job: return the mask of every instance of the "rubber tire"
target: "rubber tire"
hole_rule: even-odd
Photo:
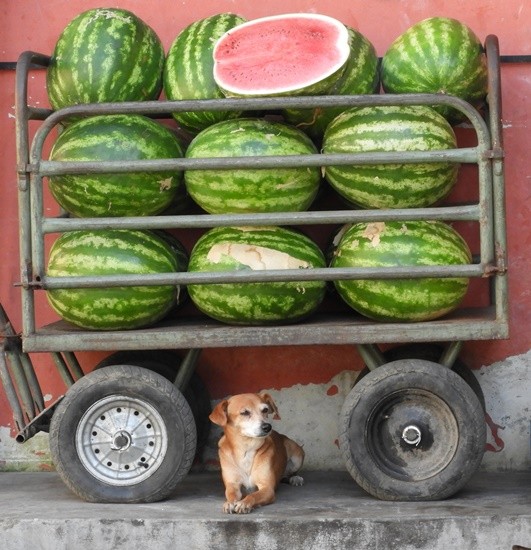
[[[72,386],[58,405],[52,417],[49,434],[51,457],[60,476],[69,489],[79,497],[89,502],[112,503],[143,503],[160,501],[170,496],[191,468],[196,449],[196,430],[191,409],[183,395],[174,385],[158,374],[146,369],[134,366],[119,365],[100,369],[87,374]],[[167,450],[160,466],[151,476],[135,485],[122,486],[106,483],[95,478],[82,464],[76,448],[76,431],[84,414],[92,405],[108,396],[117,395],[139,399],[154,408],[161,417],[168,433]]]
[[[438,363],[443,351],[443,347],[437,344],[407,344],[389,349],[384,352],[384,356],[387,362],[404,359],[421,359],[436,363]],[[486,402],[484,394],[480,384],[478,380],[471,370],[464,362],[457,358],[452,366],[451,370],[457,373],[472,389],[480,401],[484,411],[486,411]],[[355,382],[355,384],[370,372],[369,368],[365,367],[360,372]]]
[[[98,369],[112,365],[133,365],[148,369],[161,375],[173,383],[179,370],[182,359],[178,354],[167,350],[127,350],[114,353],[102,360],[94,369]],[[197,455],[201,454],[207,443],[211,428],[209,417],[212,409],[210,395],[201,377],[194,371],[186,389],[182,392],[191,408],[197,431]]]
[[[339,446],[345,460],[347,469],[357,483],[370,494],[382,500],[397,501],[424,501],[445,499],[460,490],[478,469],[484,453],[486,441],[486,429],[483,409],[477,396],[467,383],[456,373],[438,364],[422,360],[411,359],[391,362],[368,373],[349,393],[343,405],[340,417]],[[385,429],[393,424],[391,404],[402,397],[414,416],[416,413],[413,398],[416,393],[444,410],[451,419],[446,433],[432,433],[434,442],[455,441],[454,454],[438,466],[438,470],[417,479],[407,473],[407,458],[411,456],[411,464],[417,464],[423,459],[427,465],[432,455],[437,461],[437,453],[432,450],[433,455],[419,453],[430,453],[431,447],[421,448],[417,454],[411,455],[412,449],[400,442],[400,429],[390,434]],[[428,423],[426,433],[441,428],[432,415],[433,425]],[[382,460],[377,454],[391,438],[391,442],[384,450],[386,454]]]

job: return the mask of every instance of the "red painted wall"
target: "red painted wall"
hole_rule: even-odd
[[[105,2],[88,0],[3,0],[0,4],[0,61],[15,61],[22,51],[29,50],[50,54],[61,30],[76,14],[93,7],[119,7],[132,10],[154,28],[167,50],[178,32],[195,20],[223,11],[237,12],[248,19],[285,12],[317,12],[330,15],[357,29],[372,41],[381,57],[396,37],[412,24],[427,17],[438,15],[458,18],[471,27],[482,40],[489,34],[499,35],[502,54],[531,54],[531,4],[526,0],[470,0],[464,10],[462,0],[424,0],[418,3],[407,0],[269,0],[265,2],[238,0],[122,0]],[[529,287],[530,260],[526,253],[530,243],[530,223],[529,180],[531,176],[531,162],[528,150],[528,119],[530,110],[528,99],[531,95],[531,68],[529,64],[506,64],[502,69],[506,161],[507,203],[511,298],[510,302],[511,336],[507,341],[467,342],[462,357],[473,369],[525,352],[531,347],[529,333],[531,294]],[[309,346],[288,348],[206,350],[201,359],[201,372],[214,398],[241,391],[250,391],[264,387],[280,389],[294,384],[323,383],[344,369],[360,369],[361,363],[354,346]],[[8,312],[16,328],[20,328],[20,296],[14,285],[19,279],[18,250],[14,102],[14,71],[0,71],[0,141],[3,145],[0,149],[0,300]],[[62,385],[57,379],[47,356],[38,354],[33,358],[46,393],[54,397],[62,392]],[[31,100],[35,105],[47,106],[43,74],[32,75]],[[0,388],[0,426],[9,426],[11,419],[4,393]],[[90,369],[103,355],[84,353],[79,355],[84,368]],[[42,296],[38,300],[43,322],[55,319]]]

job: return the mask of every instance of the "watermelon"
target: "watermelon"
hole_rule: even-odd
[[[201,170],[186,170],[184,178],[187,189],[193,200],[210,214],[291,211],[302,211],[308,208],[317,194],[320,181],[320,168],[297,168]],[[191,141],[186,153],[186,158],[234,157],[284,155],[308,155],[317,153],[315,146],[303,132],[281,122],[258,119],[235,119],[221,122],[211,126],[200,133]]]
[[[312,95],[326,93],[342,75],[350,54],[349,37],[346,27],[336,19],[325,15],[305,13],[294,13],[265,17],[252,20],[237,26],[223,34],[216,43],[213,51],[214,63],[214,79],[227,96],[249,96]]]
[[[181,272],[187,271],[188,267],[189,257],[187,250],[175,234],[167,230],[156,230],[150,230],[150,231],[169,245],[177,262],[178,271]],[[176,306],[180,306],[188,301],[188,293],[185,285],[177,285],[177,289]]]
[[[65,210],[77,217],[128,216],[141,216],[159,213],[171,204],[179,188],[184,186],[181,171],[146,172],[103,174],[73,174],[50,176],[49,185],[52,195]],[[102,115],[81,119],[71,124],[59,135],[51,150],[50,159],[54,161],[126,161],[183,157],[183,152],[176,137],[169,129],[146,117],[139,115]]]
[[[378,57],[375,49],[371,42],[359,32],[347,26],[350,45],[350,54],[343,74],[328,92],[328,95],[359,95],[377,93],[379,89]],[[305,131],[316,143],[320,143],[328,124],[346,108],[342,107],[332,108],[324,108],[318,107],[313,109],[287,109],[283,111],[285,119],[290,123]]]
[[[226,31],[246,21],[243,17],[230,13],[221,13],[192,23],[180,32],[170,47],[165,63],[163,75],[163,86],[166,97],[170,100],[215,99],[224,97],[213,77],[213,52],[214,44]],[[214,123],[231,118],[235,118],[241,115],[241,111],[197,111],[193,112],[174,112],[173,116],[182,128],[194,134]]]
[[[437,221],[398,221],[394,222],[359,223],[353,225],[342,232],[331,262],[331,267],[380,267],[413,266],[463,265],[471,263],[471,253],[465,240],[450,225]],[[432,278],[410,279],[344,280],[334,281],[338,292],[347,304],[360,313],[370,318],[380,321],[413,322],[430,320],[443,316],[456,308],[466,293],[468,286],[468,278]]]
[[[189,272],[212,272],[277,269],[303,269],[325,267],[325,259],[320,249],[309,238],[295,230],[278,227],[218,227],[208,231],[197,241],[190,255]],[[199,309],[210,317],[225,323],[258,325],[293,322],[304,318],[312,313],[322,301],[325,291],[325,282],[321,281],[297,282],[196,284],[188,285],[188,291],[192,300]]]
[[[333,120],[326,130],[323,142],[323,153],[352,153],[382,151],[392,152],[444,150],[457,147],[453,129],[444,117],[428,106],[373,106],[349,109]],[[348,201],[364,208],[396,208],[419,207],[430,205],[445,197],[456,182],[458,167],[455,163],[443,162],[425,163],[406,163],[330,166],[325,169],[325,178],[337,192]]]
[[[104,230],[100,231],[74,231],[62,234],[51,247],[46,274],[50,277],[118,275],[131,274],[141,275],[157,273],[169,273],[186,270],[186,263],[184,257],[175,253],[173,246],[154,232],[135,230]],[[104,330],[133,329],[150,325],[161,319],[176,305],[179,294],[178,287],[171,285],[152,286],[52,289],[47,290],[47,298],[53,309],[65,320],[86,329]]]
[[[175,235],[175,234],[167,230],[162,230],[155,229],[148,231],[167,243],[169,246],[177,262],[178,271],[187,271],[188,267],[189,257],[185,247]],[[183,289],[178,289],[179,291]]]
[[[381,67],[381,79],[384,90],[389,93],[438,93],[454,95],[463,99],[478,107],[483,104],[487,93],[487,63],[481,42],[471,29],[455,19],[440,17],[433,17],[419,22],[408,29],[393,42],[383,57]],[[453,108],[439,105],[435,108],[454,123],[461,120],[464,116]]]
[[[55,46],[47,74],[47,90],[50,103],[56,109],[72,105],[88,103],[154,100],[158,98],[162,87],[162,72],[164,61],[164,52],[161,41],[153,30],[133,13],[122,9],[106,8],[96,8],[83,12],[71,21],[62,32]]]

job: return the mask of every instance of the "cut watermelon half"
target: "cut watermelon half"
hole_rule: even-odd
[[[219,38],[213,50],[214,64],[214,79],[227,96],[312,95],[326,93],[341,76],[350,54],[349,35],[346,27],[339,21],[331,17],[319,14],[285,14],[252,20],[232,28]]]

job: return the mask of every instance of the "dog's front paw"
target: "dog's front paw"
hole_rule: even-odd
[[[226,501],[223,506],[223,511],[226,513],[231,514],[235,512],[235,507],[237,503],[237,501],[233,501],[233,502]]]
[[[223,510],[226,513],[231,514],[235,513],[240,514],[246,514],[251,512],[253,508],[252,506],[242,500],[236,501],[230,502],[228,501],[224,503]]]
[[[304,484],[304,480],[303,477],[296,475],[294,475],[289,478],[289,484],[293,486],[301,486]]]
[[[235,503],[234,512],[240,514],[247,514],[253,511],[253,506],[247,503],[243,500],[242,500]]]

